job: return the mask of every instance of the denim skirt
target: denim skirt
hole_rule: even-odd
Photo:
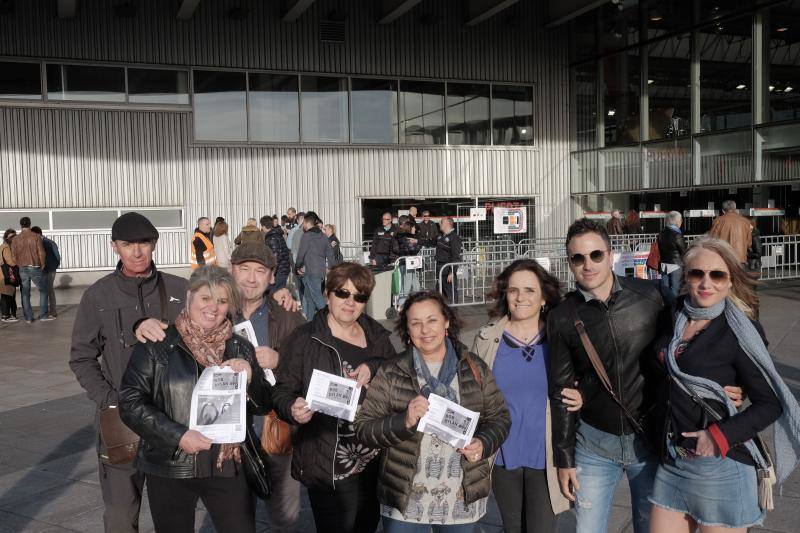
[[[652,495],[650,500],[654,505],[691,516],[698,524],[732,528],[743,528],[762,524],[765,515],[758,504],[757,479],[756,468],[731,459],[715,456],[717,457],[678,457],[668,464],[661,464],[657,471]]]

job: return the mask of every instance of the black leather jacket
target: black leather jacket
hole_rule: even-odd
[[[660,233],[657,239],[658,243],[660,258],[661,263],[666,263],[678,265],[682,265],[682,258],[686,251],[687,247],[685,239],[683,235],[666,226]]]
[[[605,432],[618,435],[631,434],[634,430],[622,411],[602,385],[584,349],[574,324],[572,309],[576,309],[606,369],[616,394],[635,418],[642,419],[655,406],[656,400],[649,395],[659,388],[645,385],[651,379],[659,380],[654,367],[653,345],[660,327],[669,323],[669,313],[655,284],[646,280],[618,277],[618,284],[607,303],[595,299],[586,301],[581,292],[576,290],[568,294],[565,301],[552,310],[548,318],[547,330],[549,346],[549,387],[551,407],[554,462],[557,468],[571,468],[575,466],[574,453],[578,416],[586,423]],[[578,380],[584,403],[580,413],[569,413],[561,400],[561,389],[572,386]]]
[[[181,438],[188,429],[192,391],[203,368],[195,360],[175,327],[166,329],[166,337],[162,342],[140,344],[136,346],[122,381],[119,406],[121,418],[125,424],[142,438],[134,465],[136,469],[145,473],[170,478],[183,479],[196,477],[197,454],[187,454],[178,445]],[[271,408],[271,388],[262,371],[255,371],[248,389],[247,425],[252,425],[252,414],[266,414]],[[248,361],[253,369],[259,369],[253,346],[246,340],[235,335],[226,343],[223,359],[242,358]]]

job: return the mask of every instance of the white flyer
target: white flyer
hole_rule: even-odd
[[[309,408],[314,411],[352,422],[356,415],[361,388],[356,381],[314,369],[310,381],[306,398]]]
[[[193,390],[190,411],[190,429],[195,430],[212,439],[214,443],[238,443],[244,441],[246,433],[246,402],[247,372],[236,372],[229,367],[212,366],[205,369],[200,376]]]
[[[259,346],[257,337],[255,333],[251,320],[248,320],[233,326],[233,332],[249,340],[254,347],[258,347]],[[271,369],[264,369],[265,378],[273,387],[276,383],[276,377]]]
[[[428,398],[429,408],[427,412],[420,420],[417,427],[418,431],[434,435],[457,449],[463,448],[471,441],[477,426],[479,413],[467,409],[454,402],[435,394],[430,394]]]

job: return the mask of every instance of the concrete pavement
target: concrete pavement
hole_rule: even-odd
[[[93,533],[102,531],[102,501],[97,474],[97,463],[94,451],[93,406],[86,398],[67,365],[72,324],[81,289],[70,289],[59,293],[61,307],[58,320],[51,322],[0,324],[0,532],[69,532]],[[800,392],[800,282],[786,282],[763,289],[761,315],[778,368],[796,395]],[[776,510],[769,514],[764,527],[752,531],[793,532],[800,530],[800,474],[794,473],[776,499]],[[615,532],[632,532],[627,487],[624,481],[618,489],[609,530]],[[464,340],[469,343],[480,325],[486,320],[484,309],[466,308],[461,310],[466,322]],[[495,506],[481,522],[478,531],[495,532],[502,530]],[[305,497],[298,531],[314,532],[314,523]],[[198,528],[205,532],[215,531],[202,508],[197,515]],[[560,519],[560,531],[574,531],[574,517],[566,512]],[[145,501],[141,519],[141,531],[152,532],[152,523]],[[259,531],[268,531],[262,505],[258,516]]]

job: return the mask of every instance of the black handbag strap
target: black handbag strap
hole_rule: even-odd
[[[644,434],[644,429],[639,421],[632,414],[624,404],[614,390],[608,374],[597,351],[589,337],[583,322],[578,315],[577,306],[573,300],[570,305],[574,326],[578,333],[582,344],[599,379],[608,393],[619,407],[630,423],[634,430],[640,433]]]

